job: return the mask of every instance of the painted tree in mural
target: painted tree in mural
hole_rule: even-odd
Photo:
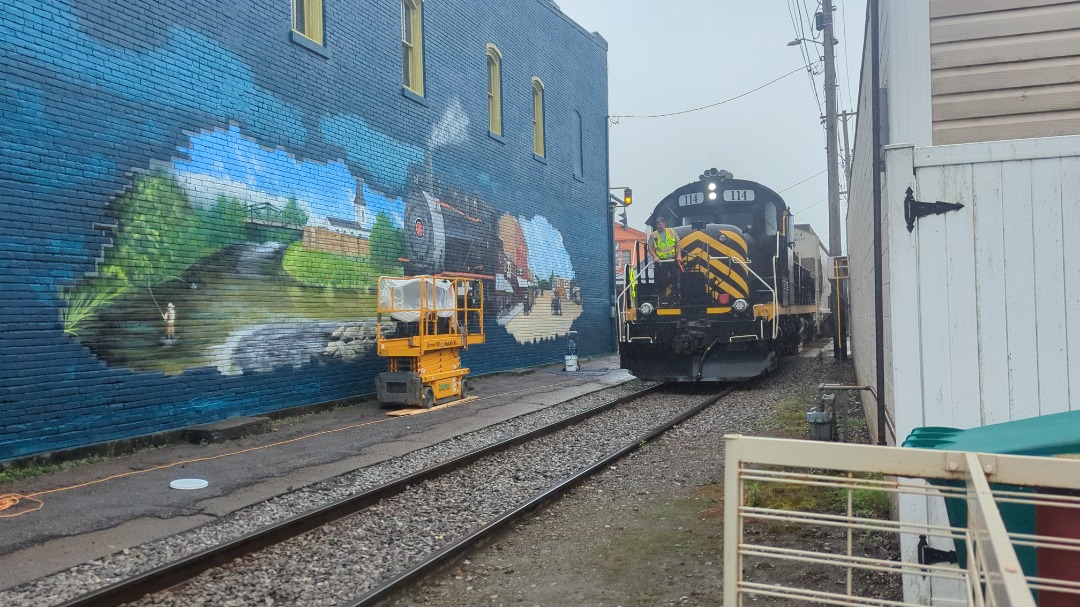
[[[168,276],[178,274],[201,256],[201,249],[209,243],[194,242],[188,238],[195,230],[196,219],[183,191],[171,177],[161,173],[155,173],[136,182],[133,188],[113,202],[113,214],[117,221],[113,247],[107,249],[102,273],[135,285],[162,281]]]
[[[245,240],[244,222],[246,217],[247,210],[243,203],[235,197],[227,197],[223,195],[219,195],[214,206],[207,211],[196,211],[196,224],[198,228],[193,228],[190,235],[195,241],[198,249],[204,251],[213,251],[225,246]]]
[[[406,253],[403,231],[394,226],[390,218],[383,213],[379,213],[372,227],[370,237],[370,243],[372,264],[376,272],[382,274],[395,273],[400,270],[401,264],[400,260]]]
[[[309,218],[307,214],[301,209],[295,197],[290,197],[282,212],[282,220],[284,224],[295,226],[302,226],[306,224]]]
[[[109,212],[116,222],[112,246],[107,248],[96,274],[63,291],[69,307],[62,313],[67,333],[77,334],[79,323],[94,314],[97,309],[132,289],[151,288],[156,284],[179,278],[186,269],[204,257],[228,245],[244,241],[245,206],[237,199],[221,196],[211,209],[195,209],[178,183],[167,173],[160,171],[138,178],[130,189],[110,203]]]

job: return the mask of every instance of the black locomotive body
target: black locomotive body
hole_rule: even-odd
[[[799,264],[790,244],[794,239],[793,218],[783,199],[774,191],[754,181],[734,179],[729,172],[710,169],[696,182],[684,185],[665,197],[657,206],[647,223],[652,227],[659,216],[675,231],[681,266],[680,271],[663,272],[659,264],[678,264],[673,261],[651,260],[624,268],[627,288],[619,296],[621,366],[642,378],[660,381],[720,381],[748,379],[772,369],[780,353],[797,350],[814,308],[814,284],[810,273]]]

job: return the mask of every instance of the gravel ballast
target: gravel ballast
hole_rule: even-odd
[[[852,365],[821,357],[790,357],[770,376],[743,387],[650,444],[582,484],[578,489],[483,547],[467,553],[387,604],[396,607],[428,607],[515,606],[646,607],[676,605],[718,606],[722,604],[722,572],[724,435],[729,433],[802,438],[776,422],[778,403],[795,399],[807,404],[819,383],[853,383]],[[898,600],[901,592],[895,579],[870,581],[882,597]],[[803,575],[821,575],[812,571],[785,572],[755,569],[754,575],[768,574],[780,582]],[[798,537],[810,549],[834,541],[832,537]],[[761,597],[757,605],[795,605]],[[867,442],[865,425],[856,424],[859,442]],[[820,583],[824,589],[838,580],[821,578]],[[862,411],[855,407],[851,417],[862,420]]]

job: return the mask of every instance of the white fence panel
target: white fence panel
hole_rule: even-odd
[[[901,441],[914,426],[941,425],[965,428],[1080,408],[1080,136],[917,148],[891,147],[887,152],[889,181],[887,200],[894,217],[904,216],[902,167],[910,154],[916,200],[962,203],[963,209],[917,218],[913,232],[897,221],[889,228],[893,343],[895,353],[897,437]],[[917,382],[917,388],[901,386],[901,378]]]

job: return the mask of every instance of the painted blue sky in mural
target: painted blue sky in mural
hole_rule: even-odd
[[[519,221],[528,249],[528,265],[530,270],[541,279],[547,278],[553,273],[559,277],[573,279],[575,275],[571,261],[563,240],[562,234],[550,224],[544,216],[534,216],[531,220],[519,216]]]
[[[355,202],[357,181],[342,161],[329,162],[303,161],[280,149],[269,149],[242,134],[237,126],[228,129],[201,133],[191,137],[190,145],[179,150],[179,157],[171,163],[174,174],[196,204],[212,204],[220,194],[237,198],[246,204],[270,204],[280,209],[294,196],[311,219],[316,221],[330,217],[351,220],[356,219]],[[369,229],[379,212],[388,215],[397,227],[403,226],[404,203],[399,198],[389,198],[363,185],[366,212],[361,221]]]

